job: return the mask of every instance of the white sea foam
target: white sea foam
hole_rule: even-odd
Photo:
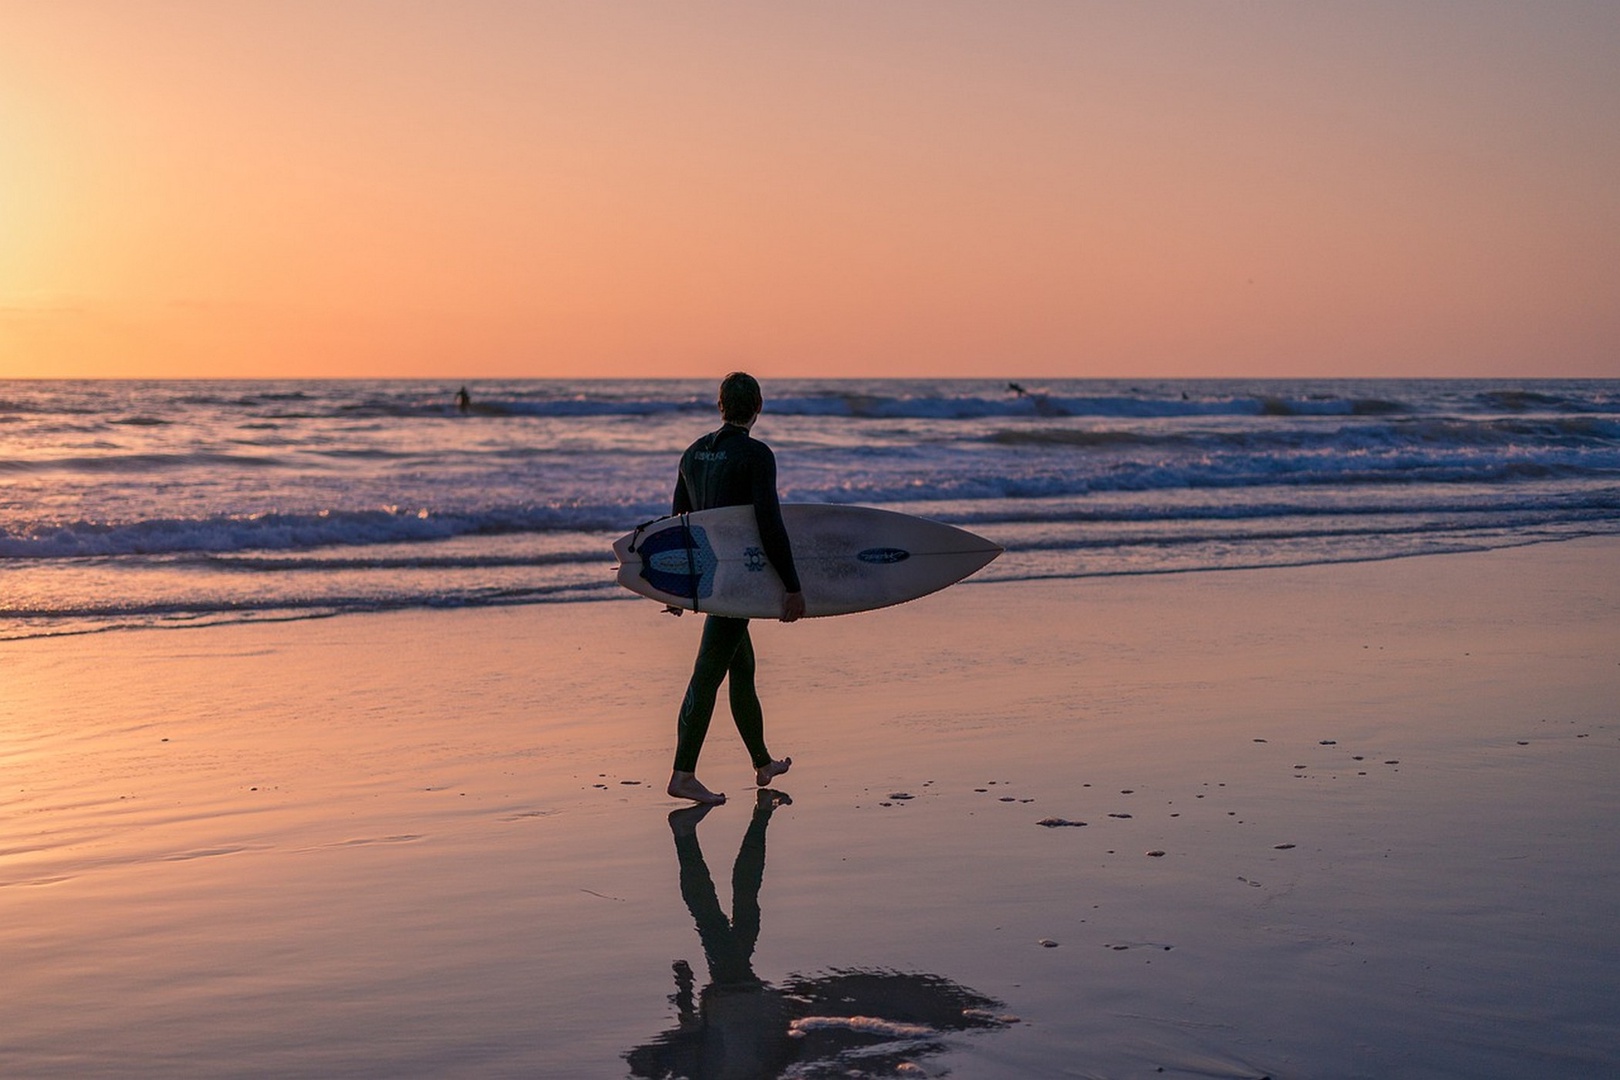
[[[7,574],[1,636],[77,627],[93,612],[115,612],[120,625],[160,619],[214,621],[261,613],[610,597],[608,540],[666,510],[679,451],[714,423],[712,385],[697,381],[514,381],[471,385],[473,411],[456,410],[453,387],[405,380],[318,383],[0,382],[0,572]],[[1022,382],[936,380],[772,381],[758,434],[777,449],[785,500],[880,505],[972,527],[1008,548],[985,577],[1038,577],[1176,571],[1390,557],[1620,531],[1620,382]]]
[[[857,1016],[810,1016],[794,1019],[789,1026],[789,1036],[802,1037],[808,1033],[823,1030],[843,1030],[890,1040],[908,1040],[934,1037],[941,1033],[926,1025],[910,1024],[873,1017]]]

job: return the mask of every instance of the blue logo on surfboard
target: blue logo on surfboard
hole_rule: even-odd
[[[639,549],[642,559],[641,575],[653,588],[671,596],[693,599],[707,598],[712,594],[717,560],[704,528],[678,525],[650,535]]]
[[[883,565],[899,563],[909,559],[911,553],[904,549],[889,547],[878,547],[865,549],[857,553],[857,560],[867,563]]]

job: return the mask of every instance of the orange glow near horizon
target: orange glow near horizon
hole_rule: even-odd
[[[1357,4],[1197,6],[1163,3],[833,3],[804,8],[707,2],[673,8],[562,4],[196,1],[0,3],[0,377],[687,376],[745,363],[765,375],[1292,376],[1620,376],[1620,126],[1620,9],[1560,0],[1533,6]]]

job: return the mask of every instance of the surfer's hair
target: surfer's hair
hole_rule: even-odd
[[[762,411],[763,400],[759,383],[754,377],[744,372],[732,372],[725,377],[720,384],[717,403],[723,419],[728,422],[744,424]]]

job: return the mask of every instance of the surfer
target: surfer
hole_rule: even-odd
[[[671,509],[678,514],[736,505],[753,505],[764,554],[786,587],[780,619],[791,623],[804,615],[805,604],[776,490],[776,462],[771,448],[749,434],[764,406],[759,383],[749,374],[734,371],[721,382],[717,401],[723,426],[697,440],[682,454]],[[725,794],[708,790],[694,774],[722,681],[728,681],[731,713],[755,768],[755,780],[761,788],[791,767],[792,758],[772,759],[764,739],[762,710],[755,688],[755,657],[746,619],[708,614],[693,671],[678,716],[677,745],[667,794],[705,804],[723,803]]]
[[[470,394],[464,384],[458,391],[455,397],[456,404],[459,411],[464,414],[469,412],[472,404]]]

